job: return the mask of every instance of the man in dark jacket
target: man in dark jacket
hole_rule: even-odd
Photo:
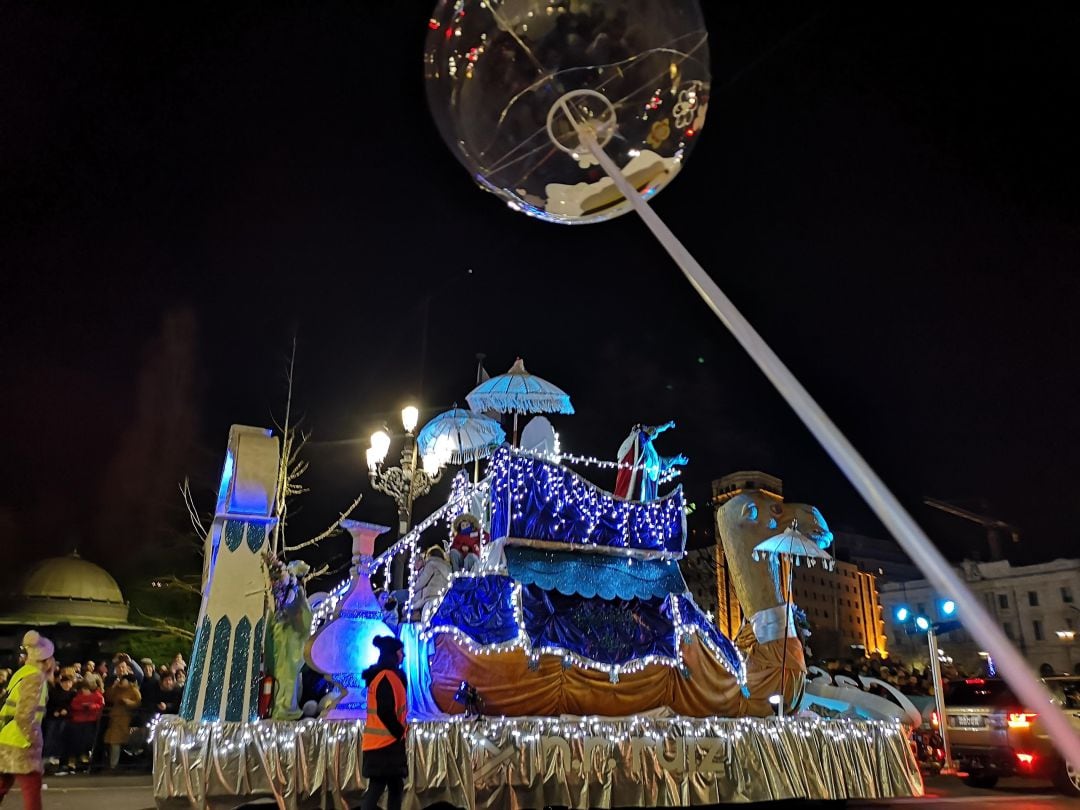
[[[362,803],[362,810],[376,810],[383,791],[387,791],[387,810],[400,810],[405,777],[408,773],[406,742],[407,724],[406,678],[400,667],[404,657],[402,642],[391,636],[379,636],[372,642],[381,651],[377,663],[362,673],[368,689],[367,716],[362,742],[363,758],[363,775],[370,781]]]

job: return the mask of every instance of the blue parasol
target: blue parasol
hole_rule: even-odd
[[[551,413],[574,414],[568,394],[553,384],[526,371],[522,359],[518,358],[508,372],[488,379],[476,386],[466,397],[472,411],[492,410],[502,413]]]
[[[505,432],[496,420],[481,414],[455,407],[450,410],[440,414],[427,423],[418,434],[417,440],[421,456],[434,452],[438,442],[444,437],[443,441],[448,441],[453,449],[450,458],[451,463],[462,464],[488,456],[506,440]]]
[[[796,520],[786,530],[759,543],[753,549],[752,556],[755,561],[765,558],[787,558],[792,565],[799,565],[804,559],[808,567],[813,567],[818,560],[825,569],[831,570],[836,565],[831,555],[820,547],[818,543],[799,530]]]
[[[514,413],[514,430],[513,445],[517,446],[517,422],[519,413],[552,413],[573,414],[574,410],[568,394],[553,384],[526,371],[523,361],[519,356],[508,372],[488,379],[475,387],[466,397],[471,409],[478,412],[492,410],[498,413]]]

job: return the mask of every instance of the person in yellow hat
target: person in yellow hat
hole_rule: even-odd
[[[43,741],[41,724],[44,717],[48,694],[47,688],[48,678],[55,666],[53,643],[32,629],[24,635],[25,664],[11,676],[5,701],[0,709],[0,803],[17,780],[20,786],[24,810],[41,810],[41,796],[43,765],[42,758]]]

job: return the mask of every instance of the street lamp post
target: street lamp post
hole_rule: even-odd
[[[371,437],[371,445],[367,452],[369,478],[372,488],[391,497],[398,507],[399,530],[398,537],[404,536],[411,526],[414,501],[428,493],[441,478],[443,460],[433,455],[423,457],[420,467],[415,431],[418,423],[419,413],[416,407],[408,406],[401,411],[402,426],[405,432],[405,441],[400,458],[400,466],[387,468],[383,465],[392,441],[391,436],[384,430],[376,431]],[[396,590],[405,587],[405,555],[398,553],[393,559],[391,566],[392,588]]]
[[[909,625],[908,636],[919,632],[926,633],[934,691],[935,706],[944,755],[944,766],[940,773],[945,774],[955,773],[951,753],[944,699],[944,690],[937,639],[938,632],[947,633],[961,625],[958,621],[952,620],[934,622],[922,615],[914,616],[906,606],[900,606],[895,613],[896,619],[902,623],[914,625],[914,629]],[[941,605],[941,612],[947,616],[952,616],[956,610],[956,603],[951,600],[945,600]]]
[[[945,711],[944,692],[934,624],[930,624],[927,629],[927,639],[930,652],[931,669],[934,686],[935,708],[937,714],[944,755],[944,766],[941,773],[946,774],[954,772],[947,723],[947,717]]]

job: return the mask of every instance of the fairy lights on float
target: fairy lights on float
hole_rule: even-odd
[[[542,514],[551,524],[551,531],[556,533],[573,528],[573,536],[567,545],[615,548],[636,548],[676,557],[681,555],[682,540],[685,535],[685,501],[681,488],[662,498],[645,504],[619,499],[570,471],[539,458],[503,447],[489,461],[488,476],[492,483],[493,533],[522,536],[520,521],[524,517],[523,504],[527,496],[537,499],[544,505]]]
[[[410,719],[410,734],[423,741],[445,741],[460,736],[474,752],[510,741],[517,745],[537,744],[543,737],[570,740],[596,740],[598,745],[616,745],[639,739],[655,744],[671,740],[691,747],[718,741],[729,764],[736,744],[762,737],[777,741],[793,737],[807,741],[810,746],[824,742],[836,749],[852,745],[862,747],[878,745],[893,737],[906,744],[907,730],[899,720],[873,720],[808,716],[778,718],[674,717],[664,718],[639,715],[619,720],[600,716],[511,718],[454,716],[437,720]],[[330,749],[358,745],[364,726],[363,720],[333,721],[305,719],[292,723],[197,722],[167,716],[155,725],[155,740],[166,749],[174,762],[202,761],[212,768],[217,761],[235,758],[238,752],[247,751],[257,760],[272,752],[291,755],[310,745],[309,735],[317,734],[328,742]]]
[[[476,578],[472,572],[461,571],[452,574],[447,584],[425,609],[422,624],[421,639],[428,641],[441,634],[448,635],[474,655],[489,655],[520,650],[528,656],[531,667],[538,666],[542,655],[551,655],[560,658],[564,667],[574,666],[606,673],[613,684],[623,675],[638,672],[652,665],[662,665],[677,669],[685,677],[691,676],[682,654],[683,646],[697,640],[704,645],[728,672],[735,677],[740,687],[746,684],[745,657],[736,647],[731,648],[738,662],[734,666],[727,655],[713,640],[707,631],[693,621],[684,621],[679,604],[680,599],[689,596],[671,594],[666,600],[672,612],[676,657],[651,654],[624,664],[613,664],[594,660],[561,646],[549,645],[534,647],[525,626],[522,602],[522,585],[515,581],[508,593],[517,631],[514,637],[502,642],[483,644],[476,642],[464,629],[449,623],[427,624],[436,617],[445,598],[458,580]]]

